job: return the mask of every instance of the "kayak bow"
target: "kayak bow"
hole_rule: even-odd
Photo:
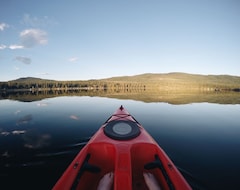
[[[96,189],[101,178],[107,173],[114,172],[114,182],[112,190],[143,190],[148,189],[145,183],[143,175],[144,172],[148,172],[154,175],[162,189],[171,190],[188,190],[192,188],[190,186],[166,154],[153,139],[135,119],[121,106],[100,128],[83,149],[79,153],[66,170],[53,188],[55,190],[70,190],[68,189],[85,190]]]

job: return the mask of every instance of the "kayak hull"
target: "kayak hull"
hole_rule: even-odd
[[[83,190],[88,189],[96,189],[100,180],[106,173],[113,172],[114,174],[114,183],[112,189],[117,190],[129,190],[133,189],[142,190],[148,189],[145,183],[143,175],[144,172],[149,172],[154,175],[162,189],[187,190],[191,188],[187,182],[166,154],[161,148],[139,123],[121,106],[100,128],[90,140],[86,146],[82,149],[63,174],[61,178],[57,182],[53,188],[55,190],[62,189],[60,190],[69,189],[79,189]],[[110,126],[110,130],[117,131],[114,127],[118,125],[125,126],[125,124],[135,125],[138,129],[129,138],[124,136],[125,132],[120,130],[120,137],[111,136],[106,129]],[[126,127],[125,127],[127,131],[135,131]]]

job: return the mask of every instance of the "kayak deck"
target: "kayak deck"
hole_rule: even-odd
[[[168,186],[161,171],[157,168],[151,170],[151,171],[144,169],[144,165],[145,165],[154,161],[154,156],[157,151],[155,147],[147,144],[140,144],[136,145],[131,148],[130,153],[126,150],[126,145],[121,145],[122,150],[118,154],[118,158],[116,159],[117,154],[115,148],[111,145],[106,143],[106,144],[91,145],[89,148],[88,153],[90,156],[88,163],[92,166],[100,168],[100,173],[89,172],[85,172],[81,177],[80,183],[78,184],[76,189],[97,189],[98,184],[101,178],[107,173],[114,171],[114,175],[118,177],[114,179],[114,186],[118,187],[118,189],[134,189],[143,190],[148,189],[145,183],[143,176],[143,172],[149,172],[153,173],[157,180],[163,182],[159,185],[162,187],[166,187]],[[141,157],[138,153],[142,153]]]
[[[110,172],[114,172],[114,183],[112,189],[117,190],[146,190],[148,189],[145,183],[143,175],[144,172],[148,172],[154,175],[162,189],[171,190],[175,189],[178,190],[186,190],[191,188],[185,180],[169,158],[153,139],[133,117],[129,115],[127,111],[119,109],[97,132],[91,139],[87,145],[83,148],[70,165],[56,184],[53,189],[79,189],[83,190],[88,189],[97,189],[98,183],[104,175]],[[129,123],[132,126],[137,126],[139,131],[133,133],[131,128],[131,139],[125,140],[125,131],[119,131],[120,135],[123,139],[116,137],[109,138],[109,134],[107,134],[106,129],[110,126],[114,132],[119,130],[114,128],[115,124],[120,125],[125,122]],[[125,127],[128,132],[130,130]]]

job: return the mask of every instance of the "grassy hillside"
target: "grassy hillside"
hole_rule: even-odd
[[[142,83],[149,87],[168,90],[175,89],[181,90],[200,89],[222,90],[240,88],[240,77],[236,76],[224,75],[202,75],[182,73],[169,73],[167,74],[145,74],[133,76],[117,77],[106,79],[106,81],[109,81],[122,84],[123,83],[131,82],[136,83]]]
[[[46,98],[58,96],[97,96],[121,99],[129,99],[146,102],[166,102],[172,104],[184,104],[196,102],[205,102],[229,104],[239,104],[240,100],[240,77],[225,75],[197,75],[182,73],[170,73],[166,74],[146,74],[131,76],[115,77],[99,80],[75,81],[62,81],[46,80],[38,78],[22,78],[7,82],[0,83],[0,99],[15,99],[21,101],[34,101]]]
[[[178,73],[156,74],[153,74],[149,73],[150,74],[144,74],[132,76],[115,77],[107,79],[105,80],[108,81],[116,81],[123,82],[127,81],[140,82],[146,81],[151,82],[163,82],[161,81],[169,82],[173,81],[178,82],[200,83],[221,83],[228,84],[239,83],[240,85],[240,77],[236,76],[226,75],[200,75],[196,74]]]
[[[56,82],[53,80],[43,79],[39,78],[29,77],[24,77],[26,78],[21,78],[14,80],[8,82],[15,83],[35,83],[50,82]]]
[[[224,75],[202,75],[182,73],[153,74],[149,73],[148,74],[144,74],[132,76],[115,77],[104,79],[99,80],[73,81],[62,81],[48,80],[37,78],[21,78],[16,80],[5,82],[0,83],[0,89],[39,89],[44,89],[48,90],[55,89],[68,89],[73,88],[78,89],[82,88],[93,89],[115,89],[119,90],[126,89],[146,89],[167,91],[176,90],[180,91],[193,90],[209,91],[232,90],[240,90],[240,77],[236,76]]]

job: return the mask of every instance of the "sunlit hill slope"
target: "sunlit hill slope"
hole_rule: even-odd
[[[132,76],[127,76],[115,77],[97,80],[89,80],[67,81],[48,80],[44,79],[28,77],[10,81],[6,82],[0,82],[0,90],[21,90],[25,89],[46,90],[50,90],[75,89],[119,89],[130,89],[161,90],[165,91],[174,90],[189,90],[224,91],[239,91],[240,87],[240,76],[222,75],[203,75],[182,73],[178,73],[156,74],[148,73],[150,74],[144,74]]]

